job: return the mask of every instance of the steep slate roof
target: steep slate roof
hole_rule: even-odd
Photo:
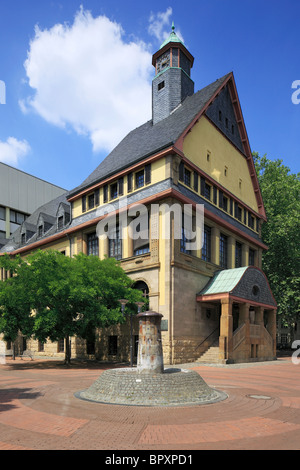
[[[217,80],[191,96],[187,97],[167,118],[153,125],[151,120],[139,127],[129,133],[88,177],[80,186],[70,191],[69,196],[70,197],[117,172],[122,170],[133,164],[174,144],[186,128],[212,97],[217,90],[227,79],[232,74],[230,73]]]
[[[53,223],[53,225],[40,239],[49,237],[51,235],[57,232],[57,226],[55,222],[57,210],[60,203],[64,203],[68,208],[71,205],[67,203],[67,193],[63,193],[65,194],[61,195],[40,207],[28,217],[23,223],[10,237],[6,245],[0,248],[0,252],[9,252],[13,251],[21,246],[21,235],[23,226],[34,232],[34,235],[26,242],[24,246],[29,245],[36,241],[38,236],[37,233],[37,227],[40,214],[49,222]]]

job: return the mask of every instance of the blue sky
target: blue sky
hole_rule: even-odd
[[[5,104],[0,90],[0,160],[61,187],[72,189],[85,179],[127,132],[151,118],[151,82],[154,70],[151,64],[151,58],[170,31],[173,20],[176,30],[195,59],[192,75],[196,91],[229,72],[233,71],[252,150],[266,155],[271,159],[281,158],[294,174],[299,171],[300,104],[292,103],[292,83],[300,78],[300,37],[299,30],[300,2],[296,0],[218,0],[154,1],[150,2],[105,0],[60,0],[0,0],[0,81],[5,84]]]

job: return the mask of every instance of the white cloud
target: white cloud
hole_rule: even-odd
[[[9,137],[6,142],[0,141],[0,160],[2,163],[6,163],[14,166],[18,166],[19,160],[27,155],[31,150],[30,146],[26,140],[20,141],[13,137]]]
[[[149,21],[149,25],[148,30],[149,34],[153,35],[158,41],[162,42],[167,38],[170,33],[171,30],[170,25],[170,17],[172,14],[172,8],[170,7],[169,6],[165,12],[151,13]],[[167,25],[169,27],[167,32],[165,29]]]
[[[104,16],[94,18],[91,13],[81,8],[75,15],[73,24],[56,24],[50,29],[42,30],[36,26],[35,35],[30,44],[27,59],[24,65],[30,87],[35,91],[34,95],[19,103],[23,112],[34,110],[48,122],[66,129],[71,128],[79,134],[87,135],[91,140],[94,150],[110,150],[131,130],[151,118],[151,82],[153,71],[150,51],[143,41],[125,42],[121,26]]]

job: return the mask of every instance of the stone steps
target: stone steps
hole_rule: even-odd
[[[198,358],[196,362],[205,363],[219,363],[221,362],[219,358],[219,348],[218,343],[219,342],[215,343],[204,353]]]

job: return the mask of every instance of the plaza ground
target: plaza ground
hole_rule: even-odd
[[[195,369],[210,386],[226,392],[228,398],[221,402],[206,405],[174,407],[145,407],[99,404],[78,399],[73,394],[89,387],[105,369],[120,366],[88,362],[77,362],[68,368],[61,361],[53,360],[8,359],[5,364],[0,364],[0,450],[148,450],[238,450],[299,450],[300,443],[300,366],[292,363],[291,357],[284,357],[272,362],[219,366],[192,364],[185,364],[181,367]]]

